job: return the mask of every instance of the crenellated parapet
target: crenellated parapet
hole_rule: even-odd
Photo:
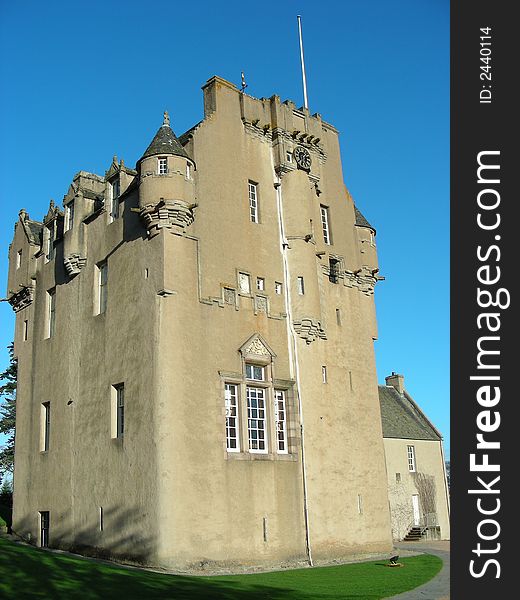
[[[151,205],[145,206],[140,210],[139,215],[147,231],[150,238],[158,234],[161,229],[170,229],[174,228],[183,231],[194,222],[194,211],[195,205],[186,202],[182,200],[167,200],[161,199],[161,201],[155,205]]]

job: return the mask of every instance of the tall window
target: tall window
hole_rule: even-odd
[[[189,179],[191,178],[191,165],[192,164],[188,163],[186,165],[186,178]]]
[[[322,366],[322,383],[326,384],[328,380],[327,373],[327,368],[326,366]]]
[[[98,299],[97,314],[101,314],[106,311],[107,303],[107,297],[108,289],[107,285],[108,281],[108,265],[106,261],[102,262],[97,265],[98,275]]]
[[[124,384],[121,383],[116,385],[112,386],[112,437],[115,438],[122,439],[124,435],[124,415],[125,403]]]
[[[119,178],[110,184],[110,222],[112,222],[119,217],[119,205],[120,187],[120,183]]]
[[[240,349],[252,361],[243,363],[243,377],[242,381],[224,382],[226,446],[228,452],[244,452],[254,454],[267,454],[271,451],[271,458],[289,453],[288,424],[287,412],[288,408],[288,391],[274,385],[272,368],[261,348],[267,349],[259,338],[248,342],[246,349]]]
[[[323,231],[323,236],[325,244],[330,244],[331,242],[329,222],[329,211],[328,207],[321,205],[320,207],[322,227]]]
[[[416,471],[415,450],[414,446],[410,445],[407,446],[408,468],[410,472],[414,472]]]
[[[259,223],[258,201],[257,184],[253,182],[249,181],[248,184],[248,189],[250,214],[250,218],[251,222],[255,223]]]
[[[45,402],[41,404],[41,437],[40,450],[43,452],[47,452],[49,449],[50,435],[50,402]]]
[[[167,158],[165,157],[159,157],[158,160],[158,174],[160,175],[167,174]]]
[[[39,511],[40,519],[40,547],[49,547],[50,515],[49,511]]]
[[[47,339],[53,336],[55,332],[56,322],[56,290],[57,289],[53,288],[47,291]]]
[[[257,387],[247,386],[246,389],[247,400],[248,432],[249,451],[253,453],[267,453],[266,424],[265,389]]]
[[[22,259],[22,251],[21,249],[17,252],[16,259],[16,269],[19,269],[21,265]]]
[[[278,453],[288,453],[287,440],[287,428],[286,407],[285,390],[275,390],[275,408],[274,412],[275,416],[275,424],[277,440],[276,439]]]
[[[282,283],[278,282],[275,282],[275,292],[277,295],[281,295],[282,293]]]
[[[45,262],[48,262],[54,259],[55,255],[55,249],[54,242],[55,238],[54,231],[54,223],[52,223],[48,226],[46,226],[45,251],[44,249],[45,258]]]
[[[65,205],[65,231],[71,230],[73,228],[74,220],[74,201],[72,201]]]
[[[234,384],[229,384],[225,383],[225,400],[226,422],[226,447],[228,452],[240,452],[239,433],[238,395],[238,386]]]

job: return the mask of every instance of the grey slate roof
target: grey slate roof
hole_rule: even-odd
[[[361,212],[357,207],[358,206],[354,205],[355,215],[355,223],[357,226],[366,227],[370,228],[375,231],[374,226],[373,228]]]
[[[393,386],[379,386],[379,396],[381,411],[383,435],[384,438],[398,438],[422,440],[434,440],[438,441],[442,439],[441,435],[430,422],[411,398],[406,391],[401,395]]]
[[[141,158],[141,160],[150,156],[162,154],[171,154],[188,158],[189,157],[177,138],[175,134],[169,125],[163,125],[159,129],[152,141]]]

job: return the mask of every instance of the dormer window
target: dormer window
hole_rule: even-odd
[[[119,203],[120,189],[120,185],[119,178],[110,183],[109,187],[110,193],[110,222],[112,222],[119,217]]]
[[[161,175],[167,174],[167,158],[165,157],[159,157],[158,160],[158,174]]]

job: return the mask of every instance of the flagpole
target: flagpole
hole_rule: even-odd
[[[307,110],[308,108],[307,87],[306,80],[303,45],[302,34],[301,17],[299,14],[297,17],[299,33],[300,55],[301,62],[302,76],[303,88],[304,102],[304,106]]]

